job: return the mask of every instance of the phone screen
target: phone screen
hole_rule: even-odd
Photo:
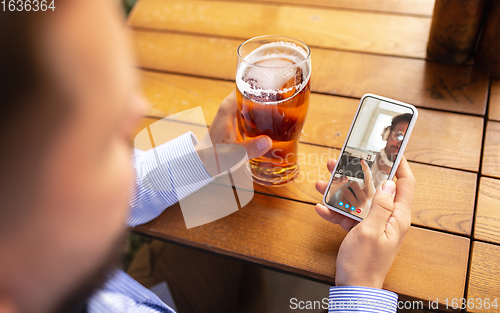
[[[340,210],[349,215],[362,219],[367,215],[376,189],[385,181],[393,177],[393,168],[399,164],[398,155],[403,152],[406,142],[405,138],[411,131],[410,125],[415,124],[413,119],[416,110],[410,106],[379,99],[368,95],[362,100],[347,140],[335,170],[325,198],[326,203]]]

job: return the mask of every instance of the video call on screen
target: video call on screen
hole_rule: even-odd
[[[349,136],[345,149],[339,158],[337,167],[333,175],[333,179],[326,198],[327,203],[335,207],[363,219],[368,213],[374,192],[389,176],[407,130],[414,112],[409,108],[398,104],[381,100],[367,96],[364,100],[356,118],[354,126]],[[368,168],[371,179],[365,177],[365,172]],[[366,164],[364,171],[361,160],[365,160]]]

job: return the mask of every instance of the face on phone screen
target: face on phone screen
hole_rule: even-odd
[[[389,177],[414,113],[411,108],[395,103],[367,96],[363,100],[348,138],[346,145],[333,174],[332,182],[329,188],[325,199],[328,204],[350,214],[362,219],[367,215],[376,189]]]

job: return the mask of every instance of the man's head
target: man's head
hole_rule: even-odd
[[[385,152],[390,161],[391,160],[393,163],[401,146],[401,144],[407,129],[412,116],[412,115],[408,113],[406,114],[402,114],[394,117],[387,131],[389,132],[387,138],[387,143],[385,148]]]
[[[2,96],[0,130],[3,146],[0,164],[0,271],[0,312],[49,312],[61,307],[75,291],[99,273],[112,258],[110,251],[116,250],[117,243],[123,236],[129,193],[132,187],[131,151],[129,141],[136,124],[146,107],[136,93],[136,83],[121,17],[114,1],[86,0],[57,2],[55,12],[48,11],[25,15],[5,11],[0,18],[0,89]]]

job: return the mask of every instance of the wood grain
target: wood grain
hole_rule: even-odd
[[[292,4],[303,6],[315,6],[346,9],[378,12],[387,13],[393,13],[409,15],[419,15],[431,17],[433,13],[434,4],[435,0],[408,0],[404,1],[398,0],[386,0],[382,1],[362,0],[311,0],[307,1],[299,0],[255,0],[251,1],[245,0],[238,0],[236,1],[249,2],[262,2],[269,3]],[[223,0],[226,1],[235,1],[233,0]]]
[[[467,299],[474,298],[474,308],[466,310],[469,312],[497,312],[500,307],[500,290],[498,287],[500,284],[500,267],[497,265],[500,264],[500,247],[495,245],[474,241],[473,244],[471,265],[468,286]],[[478,299],[482,299],[483,304],[485,299],[488,299],[490,306],[487,308],[477,309]],[[496,300],[496,308],[490,305]]]
[[[489,110],[489,119],[500,121],[500,79],[496,78],[492,78],[491,86],[490,89]]]
[[[479,167],[480,156],[483,127],[483,118],[465,115],[461,115],[453,113],[439,112],[419,109],[419,117],[413,133],[405,152],[408,159],[437,165],[442,165],[455,168],[477,171]]]
[[[484,147],[483,156],[482,173],[485,175],[500,177],[500,122],[488,121],[486,131]]]
[[[470,235],[471,231],[476,185],[476,174],[414,163],[410,162],[410,166],[417,180],[416,190],[414,202],[412,210],[412,223],[416,225],[439,230],[443,230],[455,233]]]
[[[373,55],[367,55],[338,51],[331,51],[323,49],[315,49],[312,56],[313,68],[313,90],[324,93],[358,97],[368,92],[382,95],[422,107],[481,115],[484,115],[486,106],[486,98],[488,90],[488,77],[475,68],[468,66],[449,66],[432,62]]]
[[[405,153],[408,159],[426,163],[474,171],[478,170],[479,163],[483,120],[478,117],[420,109],[417,123]],[[198,106],[202,107],[206,121],[209,126],[216,113],[220,102],[234,87],[234,83],[191,77],[145,71],[140,71],[141,79],[141,91],[152,104],[149,115],[161,118],[186,109]],[[358,100],[312,93],[310,107],[302,135],[301,141],[335,148],[341,148],[345,139],[359,102]],[[188,121],[200,124],[205,122],[195,117],[190,117]]]
[[[500,243],[500,180],[486,177],[481,177],[476,214],[474,236],[475,239],[496,243]]]
[[[312,59],[313,73],[311,83],[312,91],[329,94],[360,98],[364,94],[369,92],[400,100],[421,107],[483,115],[485,111],[488,88],[488,77],[478,70],[468,66],[450,66],[419,60],[319,49],[312,49]],[[236,50],[242,40],[132,30],[131,32],[138,59],[138,66],[149,69],[235,81]]]
[[[306,204],[259,194],[255,194],[253,200],[244,208],[226,217],[211,223],[187,230],[178,204],[169,208],[156,219],[145,225],[136,227],[135,230],[155,237],[223,254],[310,278],[332,283],[334,281],[335,261],[339,246],[346,233],[341,228],[323,220],[315,213],[313,205]],[[462,237],[412,227],[406,237],[394,265],[387,278],[385,288],[410,296],[423,299],[462,297],[464,290],[469,244],[469,239]],[[206,199],[195,198],[201,206],[205,205]]]
[[[239,2],[183,0],[141,0],[131,13],[128,22],[129,26],[153,29],[167,30],[235,38],[243,40],[264,34],[278,34],[291,37],[307,39],[307,44],[311,46],[356,51],[421,58],[425,58],[431,19],[427,17],[406,16],[378,13],[283,5]]]
[[[455,170],[415,163],[411,163],[411,168],[417,180],[416,194],[412,211],[412,224],[428,228],[460,234],[470,235],[476,188],[476,174]],[[331,176],[326,167],[326,162],[330,159],[337,159],[341,150],[301,143],[299,149],[298,161],[300,165],[300,172],[295,181],[280,187],[266,187],[254,183],[254,190],[260,193],[314,204],[322,202],[322,195],[315,189],[315,184],[318,180],[329,181]],[[200,140],[206,135],[207,127],[174,121],[162,121],[169,124],[165,129],[165,133],[154,133],[154,139],[157,146],[189,131],[193,132]],[[134,142],[134,148],[144,150],[150,149],[151,145],[148,136],[143,137],[137,136]],[[137,131],[159,120],[152,118],[144,118]],[[453,184],[448,183],[453,180]]]

